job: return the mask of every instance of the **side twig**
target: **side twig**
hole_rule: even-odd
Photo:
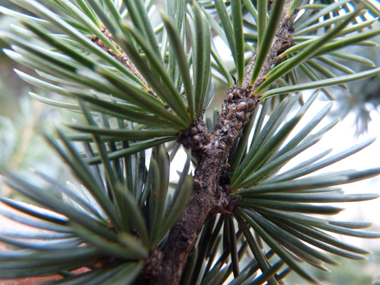
[[[92,41],[112,56],[119,61],[130,71],[138,78],[143,82],[143,84],[149,88],[149,93],[161,101],[161,100],[154,92],[150,87],[146,80],[145,79],[137,69],[133,62],[128,57],[120,46],[114,39],[112,35],[106,27],[102,27],[101,31],[114,45],[120,53],[118,56],[112,49],[111,49],[106,45],[105,45],[103,41],[96,36],[95,35],[92,37]]]

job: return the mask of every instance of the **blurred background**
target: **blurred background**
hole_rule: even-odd
[[[31,168],[45,173],[60,182],[74,181],[69,172],[54,152],[43,139],[43,132],[50,132],[57,126],[72,121],[73,114],[68,111],[49,106],[31,99],[28,93],[33,92],[43,95],[42,90],[35,90],[16,75],[13,68],[28,72],[29,70],[11,61],[1,52],[0,57],[0,165],[21,174],[31,182],[40,185],[41,181],[36,179]],[[293,163],[297,164],[305,158],[329,148],[333,148],[333,154],[348,148],[353,145],[372,137],[380,137],[380,78],[376,77],[349,84],[350,92],[337,88],[328,89],[335,99],[333,110],[328,118],[319,125],[324,126],[330,121],[339,117],[342,121],[315,146],[298,157]],[[344,259],[341,267],[330,268],[334,273],[322,273],[316,269],[313,273],[325,284],[343,285],[362,285],[375,283],[380,285],[380,240],[365,240],[346,237],[338,238],[373,251],[366,261],[361,262]],[[343,220],[368,221],[373,223],[372,231],[380,231],[380,199],[368,202],[346,204],[347,210],[337,216],[336,219]],[[380,166],[380,139],[357,154],[331,166],[326,170],[362,169]],[[380,193],[380,177],[369,180],[347,185],[342,188],[348,193]],[[355,47],[356,50],[350,49],[350,53],[354,53],[368,57],[378,66],[380,66],[379,47]],[[216,95],[210,110],[220,107],[226,92],[226,87],[216,80]],[[322,94],[307,114],[304,123],[311,118],[328,102]],[[0,183],[0,196],[13,198],[22,201],[31,202],[10,189]],[[0,14],[0,22],[2,29],[9,29],[9,25],[13,24],[14,20]],[[307,284],[293,273],[286,279],[288,284]],[[19,9],[8,0],[0,0],[0,5],[12,9]],[[360,71],[361,65],[349,66],[356,71]],[[218,45],[221,54],[226,54],[223,45]],[[183,159],[180,155],[176,159],[182,166]],[[310,93],[306,92],[303,95],[305,101]],[[302,123],[293,131],[297,132],[302,127]],[[7,47],[4,42],[0,42],[1,48]],[[285,168],[289,168],[293,165],[286,165]],[[374,42],[380,42],[378,37]]]
[[[51,107],[30,98],[29,93],[34,88],[19,78],[13,69],[17,69],[27,72],[32,72],[28,69],[12,61],[1,51],[0,54],[0,165],[4,166],[12,171],[16,171],[27,177],[31,182],[42,183],[37,181],[31,169],[35,169],[47,173],[52,177],[64,183],[69,177],[69,173],[63,165],[58,157],[48,146],[43,138],[43,131],[47,131],[64,120],[65,116],[69,118],[70,114],[56,108]],[[0,183],[0,196],[7,197],[28,201],[19,195],[15,192]],[[9,30],[11,24],[17,24],[13,18],[0,14],[0,24],[3,30]],[[8,0],[0,0],[0,6],[20,11],[19,7]],[[9,47],[0,40],[1,49]],[[41,89],[35,92],[41,94]]]

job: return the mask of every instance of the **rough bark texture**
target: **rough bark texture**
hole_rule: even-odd
[[[235,88],[229,91],[229,99],[226,100],[215,130],[211,134],[206,144],[199,145],[198,133],[205,133],[207,138],[208,131],[203,121],[199,121],[197,125],[191,128],[198,130],[197,134],[191,138],[196,140],[195,145],[199,147],[193,154],[198,155],[199,158],[198,165],[195,171],[194,180],[195,184],[193,196],[183,213],[171,231],[168,242],[168,246],[164,251],[163,269],[160,275],[152,279],[152,284],[178,284],[188,257],[192,250],[199,234],[206,219],[210,213],[222,212],[226,210],[230,211],[234,209],[234,199],[229,195],[228,188],[224,188],[219,182],[220,177],[223,171],[227,168],[226,161],[229,152],[236,138],[238,137],[243,126],[248,120],[249,115],[257,105],[257,99],[253,97],[249,97],[246,90]],[[188,145],[194,145],[194,142],[187,142]]]
[[[275,37],[270,51],[268,55],[264,65],[257,80],[252,88],[252,91],[256,90],[265,80],[265,75],[271,70],[273,65],[277,62],[279,53],[285,50],[294,44],[293,43],[290,32],[291,19],[286,16],[292,1],[289,1],[285,4],[283,17],[280,23],[280,25]],[[257,48],[246,68],[244,76],[244,82],[242,86],[245,89],[250,87],[249,85],[251,78],[257,55]]]
[[[229,192],[229,187],[220,183],[221,174],[229,167],[226,163],[229,152],[235,141],[240,135],[243,127],[248,121],[249,117],[257,106],[259,98],[252,96],[252,92],[265,80],[265,76],[276,62],[278,53],[291,43],[290,28],[290,19],[285,17],[292,1],[286,1],[283,17],[270,52],[258,79],[253,87],[249,84],[256,57],[255,53],[246,68],[244,82],[241,88],[235,87],[230,89],[222,107],[222,111],[215,129],[210,133],[202,120],[197,121],[187,130],[181,133],[178,140],[184,147],[192,149],[192,154],[198,157],[198,163],[194,177],[194,193],[189,203],[170,233],[166,248],[163,250],[164,255],[160,272],[155,276],[151,276],[149,284],[160,285],[179,284],[187,261],[194,247],[200,232],[208,216],[217,213],[233,211],[235,207],[234,200]]]

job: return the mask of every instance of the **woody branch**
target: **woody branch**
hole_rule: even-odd
[[[192,150],[192,154],[198,158],[198,164],[195,171],[194,180],[194,191],[191,200],[170,233],[167,245],[163,252],[163,259],[161,265],[156,270],[157,275],[151,277],[151,284],[179,284],[184,268],[197,240],[199,234],[207,218],[211,215],[223,212],[233,211],[235,207],[235,202],[229,191],[229,185],[221,182],[221,175],[228,166],[226,162],[229,152],[236,139],[240,136],[242,128],[249,121],[249,117],[258,104],[259,98],[252,95],[253,91],[264,82],[265,76],[276,62],[278,53],[291,46],[290,24],[292,20],[286,16],[293,1],[289,0],[285,3],[282,19],[269,53],[258,79],[253,86],[249,85],[257,54],[255,53],[246,68],[242,88],[234,87],[230,89],[222,107],[222,111],[215,129],[210,133],[202,119],[197,120],[186,130],[181,133],[178,140],[183,146]]]

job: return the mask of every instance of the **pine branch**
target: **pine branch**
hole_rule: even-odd
[[[230,166],[226,162],[228,154],[236,139],[240,136],[242,127],[249,121],[249,117],[258,104],[259,98],[252,96],[252,91],[264,81],[264,76],[270,71],[271,67],[277,60],[277,54],[285,48],[290,47],[290,28],[291,18],[286,16],[293,1],[288,0],[284,6],[283,17],[270,51],[259,77],[253,88],[249,84],[257,54],[254,54],[245,71],[244,82],[242,88],[236,86],[230,89],[222,107],[222,111],[215,129],[210,134],[203,120],[199,120],[193,123],[191,127],[181,133],[178,142],[191,149],[193,154],[198,157],[198,163],[194,177],[194,193],[189,203],[170,233],[167,246],[164,250],[164,256],[160,272],[155,276],[151,276],[151,284],[179,284],[184,268],[197,240],[199,234],[207,218],[218,213],[234,211],[235,205],[235,198],[230,195],[230,190],[227,178],[221,177],[223,171]]]
[[[142,1],[124,1],[133,25],[123,22],[122,6],[107,0],[104,6],[95,1],[68,1],[47,1],[76,21],[66,20],[33,0],[17,0],[43,19],[36,19],[51,28],[53,24],[68,35],[54,34],[22,13],[21,23],[28,29],[16,28],[21,37],[6,32],[2,36],[15,50],[6,52],[10,57],[36,70],[43,80],[17,71],[21,78],[37,86],[79,101],[66,103],[34,95],[42,101],[73,110],[81,110],[88,124],[69,126],[81,134],[66,135],[60,129],[57,133],[67,152],[50,137],[46,138],[73,171],[86,192],[72,191],[48,178],[42,178],[52,185],[54,192],[48,193],[0,167],[0,173],[6,177],[6,183],[29,198],[67,218],[63,219],[41,214],[7,201],[15,209],[42,220],[36,224],[41,228],[58,232],[46,236],[53,240],[67,232],[71,252],[62,263],[60,254],[45,255],[46,251],[56,247],[48,240],[35,244],[7,238],[36,237],[26,233],[1,233],[0,241],[18,246],[35,249],[38,255],[27,253],[26,257],[46,265],[46,257],[60,265],[36,268],[30,262],[24,271],[23,257],[15,250],[15,272],[7,272],[5,256],[1,278],[44,275],[83,266],[82,259],[91,264],[101,264],[89,273],[67,277],[67,282],[83,280],[94,273],[98,279],[92,283],[129,283],[136,278],[138,284],[171,284],[216,283],[215,278],[222,284],[233,272],[236,281],[249,279],[259,269],[263,274],[253,282],[267,282],[271,285],[280,282],[289,271],[277,272],[284,263],[314,285],[319,281],[296,263],[303,260],[325,271],[323,263],[338,264],[335,260],[306,245],[302,241],[338,255],[361,260],[366,251],[328,240],[322,232],[315,238],[314,229],[367,238],[380,238],[379,234],[354,230],[369,226],[365,223],[335,222],[302,214],[334,214],[343,209],[337,207],[308,204],[313,203],[362,201],[378,198],[377,194],[343,195],[333,186],[380,175],[380,168],[358,171],[349,170],[297,179],[338,161],[366,147],[373,139],[321,161],[329,150],[284,173],[276,174],[292,158],[316,143],[322,135],[334,126],[335,121],[314,134],[309,134],[329,112],[331,104],[322,109],[306,126],[284,145],[285,141],[318,95],[318,90],[311,95],[292,119],[282,123],[302,94],[283,99],[273,110],[268,122],[263,125],[271,100],[258,109],[259,101],[273,95],[343,83],[379,74],[380,68],[337,77],[324,68],[313,65],[312,58],[353,43],[358,43],[380,33],[379,29],[346,39],[336,38],[369,26],[376,19],[344,29],[358,16],[365,13],[360,5],[353,13],[345,10],[344,20],[339,16],[322,22],[323,26],[339,22],[320,37],[312,37],[321,24],[318,19],[334,10],[340,2],[328,5],[305,22],[306,12],[301,19],[302,24],[319,22],[306,28],[314,34],[299,37],[305,30],[296,30],[292,38],[294,12],[301,0],[256,1],[257,5],[248,0],[243,1],[256,23],[243,21],[244,10],[240,1],[217,0],[207,4],[195,1],[185,9],[186,1],[166,2],[167,15],[162,13],[163,27],[154,28],[149,18],[149,6],[145,7]],[[202,114],[215,94],[210,69],[220,73],[229,87],[220,115],[204,121]],[[211,42],[210,25],[231,50],[237,73],[235,87],[230,73]],[[169,191],[170,163],[180,145],[191,150],[172,196]],[[245,51],[249,46],[244,40],[243,27],[245,23],[253,33],[247,35],[259,45],[245,68]],[[310,68],[312,82],[300,83],[295,68],[302,64]],[[246,269],[240,270],[239,263],[248,246],[255,257]],[[37,36],[54,50],[29,44],[28,36]],[[191,37],[191,53],[185,49],[186,19]],[[82,141],[86,150],[85,159],[71,142]],[[145,149],[153,147],[149,169],[146,165]],[[330,59],[328,64],[344,72],[350,70]],[[217,11],[221,25],[207,12],[210,8]],[[197,159],[194,176],[189,175],[190,162]],[[261,239],[274,251],[264,255]],[[284,86],[264,92],[276,80]],[[214,260],[222,242],[224,250],[218,261]],[[282,260],[275,264],[267,260],[275,254]],[[257,122],[251,144],[247,143],[254,123]],[[298,228],[305,222],[311,224],[313,229]],[[93,35],[92,42],[77,29]],[[293,56],[280,64],[276,62],[289,54]],[[32,220],[15,218],[28,224],[35,225]],[[322,73],[327,79],[320,79],[313,71]],[[160,52],[156,36],[162,40]],[[237,233],[233,219],[240,225]],[[84,49],[97,57],[83,54]],[[168,148],[162,143],[172,141]],[[282,194],[286,191],[306,191]],[[252,236],[250,226],[258,237]],[[185,93],[178,93],[181,85]],[[298,43],[293,49],[293,39]]]

